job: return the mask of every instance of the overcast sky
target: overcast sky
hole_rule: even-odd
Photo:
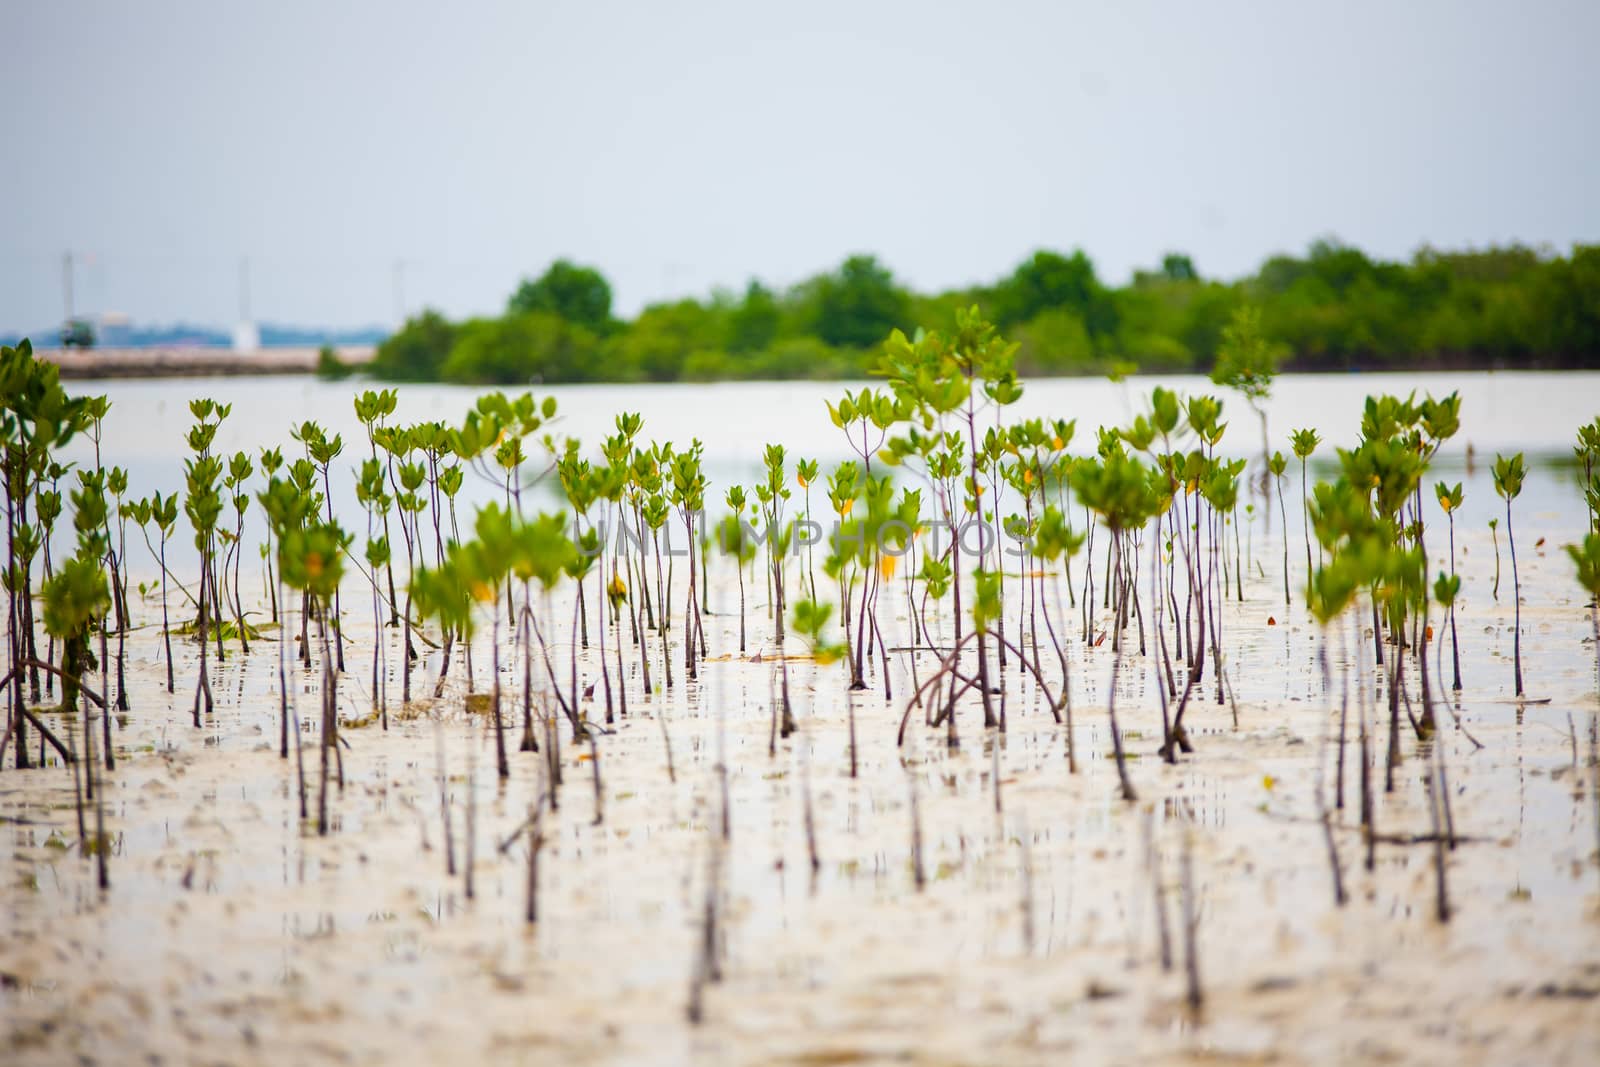
[[[240,257],[250,259],[251,309],[258,320],[340,326],[394,321],[400,301],[460,315],[497,310],[517,280],[563,255],[599,266],[613,281],[619,310],[758,278],[783,285],[870,250],[913,286],[932,289],[994,278],[1036,247],[1084,248],[1114,283],[1171,249],[1189,251],[1206,275],[1239,276],[1267,256],[1330,234],[1389,257],[1420,246],[1600,241],[1600,2],[1565,2],[953,3],[465,2],[6,2],[0,5],[0,331],[48,328],[62,313],[62,253],[75,252],[78,310],[227,325],[238,316]]]

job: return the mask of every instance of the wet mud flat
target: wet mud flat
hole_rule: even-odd
[[[1511,700],[1511,600],[1471,586],[1460,629],[1465,687],[1430,741],[1405,734],[1393,793],[1381,790],[1387,712],[1365,649],[1329,639],[1333,693],[1323,689],[1316,627],[1276,590],[1270,563],[1224,619],[1236,709],[1205,694],[1189,716],[1196,752],[1165,765],[1152,657],[1127,656],[1117,703],[1138,801],[1120,799],[1104,712],[1112,649],[1072,643],[1071,682],[1079,773],[1068,774],[1064,735],[1034,683],[1014,668],[1006,673],[1007,731],[983,730],[976,703],[962,704],[959,750],[914,714],[904,747],[894,743],[911,678],[903,655],[864,693],[849,693],[846,674],[787,651],[800,733],[771,747],[771,709],[779,659],[762,606],[752,596],[749,652],[739,655],[737,617],[706,619],[711,656],[695,680],[647,698],[629,639],[628,711],[588,745],[563,737],[560,811],[545,815],[537,879],[538,922],[526,923],[529,807],[543,785],[541,756],[512,749],[510,780],[496,780],[493,733],[457,662],[443,696],[392,709],[388,731],[371,721],[370,674],[354,663],[339,684],[346,786],[330,798],[331,833],[300,819],[293,761],[278,758],[277,658],[271,638],[215,669],[216,713],[198,730],[188,721],[197,650],[180,647],[177,695],[165,693],[159,627],[140,629],[130,646],[132,709],[114,730],[118,767],[104,779],[111,890],[103,894],[77,839],[71,775],[59,766],[0,775],[0,1052],[6,1063],[391,1063],[398,1062],[924,1064],[1417,1062],[1588,1064],[1600,1060],[1600,837],[1590,723],[1596,708],[1592,624],[1554,539],[1524,560],[1523,661],[1533,704]],[[1315,791],[1334,801],[1339,685],[1347,670],[1353,692],[1344,806],[1331,815],[1348,903],[1337,908]],[[1359,827],[1354,723],[1364,677],[1378,786],[1373,869]],[[1428,783],[1440,755],[1447,767],[1455,848],[1434,841]],[[714,903],[717,970],[699,989],[700,1023],[689,1022],[709,898]],[[437,758],[442,740],[457,875],[447,875]],[[298,715],[314,718],[319,670],[292,675]],[[521,670],[502,656],[507,715],[520,715]],[[1442,850],[1451,918],[1437,919],[1437,854]],[[488,633],[475,648],[476,690],[487,688]],[[597,647],[580,655],[581,687],[598,679]],[[354,647],[371,649],[372,628],[350,611]],[[309,776],[316,765],[314,721],[300,726]],[[812,873],[805,814],[809,790],[819,865]],[[471,807],[474,897],[463,890]],[[599,689],[582,707],[592,722],[604,716]],[[1190,1005],[1189,940],[1202,1003]],[[857,775],[850,777],[853,702]]]

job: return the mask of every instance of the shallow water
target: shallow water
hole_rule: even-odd
[[[1600,412],[1600,372],[1496,373],[1293,375],[1281,377],[1266,408],[1273,447],[1290,455],[1286,438],[1292,429],[1315,428],[1325,439],[1312,463],[1312,477],[1336,470],[1333,448],[1355,445],[1363,399],[1373,393],[1462,394],[1462,432],[1435,457],[1435,477],[1465,483],[1465,502],[1457,522],[1477,530],[1504,513],[1489,476],[1496,451],[1526,451],[1532,466],[1518,511],[1552,529],[1578,528],[1583,520],[1582,495],[1573,467],[1550,462],[1570,459],[1576,429]],[[827,416],[825,402],[870,383],[802,382],[533,386],[536,397],[555,396],[560,407],[552,433],[579,438],[592,453],[622,410],[644,415],[644,441],[704,442],[710,502],[718,504],[727,485],[756,477],[766,443],[784,443],[790,457],[818,458],[826,468],[853,456]],[[181,491],[189,399],[211,397],[234,408],[217,433],[215,449],[223,454],[280,446],[293,459],[289,428],[309,419],[342,436],[346,448],[339,462],[352,471],[368,453],[364,429],[354,414],[351,397],[365,385],[282,376],[68,383],[74,394],[106,394],[113,402],[105,427],[106,464],[126,467],[133,496]],[[1157,383],[1185,394],[1222,395],[1229,428],[1220,448],[1229,455],[1259,457],[1260,425],[1242,401],[1198,376],[1133,377],[1122,384],[1086,378],[1028,380],[1022,400],[1006,411],[1007,421],[1037,417],[1077,419],[1076,451],[1092,450],[1096,426],[1118,424],[1142,410]],[[437,420],[458,425],[483,389],[430,384],[400,386],[395,423]],[[351,476],[334,486],[334,506],[348,528],[362,525]],[[500,499],[501,485],[469,472],[462,504]],[[93,463],[93,446],[79,439],[65,455],[80,463]],[[178,560],[192,562],[190,539],[178,536],[170,547]],[[1296,494],[1299,476],[1292,456],[1286,494]]]
[[[983,731],[975,703],[962,706],[960,750],[920,724],[896,747],[911,661],[898,655],[888,671],[896,696],[844,691],[841,667],[788,661],[803,733],[767,752],[775,654],[763,599],[751,585],[749,652],[739,656],[733,577],[718,560],[701,680],[687,683],[675,643],[673,690],[647,697],[624,626],[629,715],[599,739],[603,819],[597,823],[590,752],[562,737],[565,782],[540,863],[540,923],[524,924],[525,846],[495,847],[521,825],[540,783],[538,756],[511,751],[511,780],[497,784],[487,720],[467,713],[459,659],[444,697],[345,732],[347,787],[333,799],[335,831],[321,839],[298,818],[292,761],[278,759],[277,659],[270,639],[216,669],[217,712],[198,730],[188,720],[198,652],[178,646],[178,694],[164,693],[156,600],[135,603],[133,709],[115,731],[119,767],[106,780],[112,890],[102,897],[77,839],[70,775],[57,767],[0,776],[0,1046],[7,1061],[406,1062],[798,1063],[1333,1062],[1593,1063],[1600,1054],[1600,810],[1586,732],[1597,705],[1592,622],[1558,546],[1581,530],[1582,508],[1555,474],[1538,474],[1549,499],[1518,501],[1524,667],[1536,705],[1512,702],[1510,564],[1494,598],[1492,545],[1481,521],[1461,519],[1463,730],[1441,731],[1460,843],[1447,860],[1454,918],[1436,922],[1431,844],[1379,843],[1373,872],[1361,868],[1353,743],[1338,841],[1351,903],[1335,909],[1314,797],[1320,776],[1331,793],[1337,709],[1322,690],[1316,628],[1282,600],[1277,515],[1251,528],[1245,601],[1223,619],[1238,718],[1206,689],[1189,712],[1197,751],[1170,767],[1154,757],[1161,731],[1152,660],[1129,648],[1117,700],[1139,803],[1119,800],[1104,711],[1112,647],[1085,648],[1066,609],[1079,774],[1067,774],[1064,735],[1026,675],[1006,673],[1007,732]],[[771,396],[786,385],[637,390],[648,436],[700,433],[711,457],[738,456],[773,437],[826,456],[819,399],[838,388],[803,385],[763,418],[728,393]],[[288,417],[335,420],[349,387],[279,381],[204,383],[210,395],[239,397],[230,448],[278,441]],[[732,827],[724,865],[725,976],[706,991],[702,1026],[685,1022],[693,952],[722,809],[718,763],[727,765]],[[1203,1011],[1185,1011],[1181,937],[1171,973],[1159,965],[1153,890],[1140,841],[1147,817],[1159,848],[1163,907],[1178,939],[1181,850],[1193,843]],[[177,453],[131,421],[144,405],[162,405],[176,441],[188,412],[146,385],[117,386],[110,461],[171,473]],[[1378,795],[1380,834],[1428,834],[1427,746],[1406,734],[1394,793]],[[458,862],[469,792],[478,808],[474,900],[445,871],[435,754],[442,722]],[[571,431],[593,438],[626,391],[559,390]],[[422,389],[402,394],[405,417],[456,417],[467,393]],[[356,720],[371,710],[370,666],[353,662],[340,683],[341,715]],[[914,890],[910,846],[910,782],[919,796],[929,886]],[[1029,400],[1088,395],[1113,404],[1115,386],[1072,381],[1029,386]],[[346,586],[352,646],[370,653],[373,632],[365,594]],[[810,778],[822,866],[810,877],[802,812]],[[908,631],[898,586],[882,605],[890,644]],[[317,677],[296,672],[291,687],[300,715],[315,710]],[[1356,666],[1338,633],[1329,642],[1335,683]],[[1378,775],[1387,728],[1380,691],[1371,702]],[[502,657],[508,704],[519,708],[521,670]],[[859,777],[849,777],[849,701],[857,714]],[[473,653],[477,688],[487,685],[488,627]],[[1495,417],[1484,416],[1480,453],[1499,446]],[[580,656],[581,686],[599,678],[594,649]],[[301,726],[309,777],[315,768],[317,731]],[[1480,432],[1465,375],[1463,424]],[[1553,451],[1571,432],[1565,425],[1535,447]],[[1338,423],[1353,422],[1359,406],[1337,400]],[[669,732],[676,780],[669,779],[661,725]],[[1301,544],[1290,511],[1290,565]],[[599,686],[587,715],[605,714]]]

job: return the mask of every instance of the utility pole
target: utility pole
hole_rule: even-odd
[[[63,277],[64,323],[71,323],[74,318],[74,276],[73,253],[69,250],[63,254]]]

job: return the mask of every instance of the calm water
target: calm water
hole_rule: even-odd
[[[1160,725],[1153,659],[1084,644],[1065,612],[1081,774],[1065,773],[1064,737],[1026,674],[1000,675],[1012,700],[1008,733],[983,733],[966,710],[962,749],[915,725],[900,749],[895,728],[915,680],[909,659],[894,662],[895,699],[844,690],[840,671],[775,657],[759,591],[752,591],[751,656],[738,656],[735,614],[706,616],[712,652],[700,680],[646,695],[632,645],[622,672],[632,709],[586,753],[566,749],[569,777],[541,864],[541,923],[524,925],[525,852],[499,849],[543,786],[537,758],[518,753],[502,785],[483,716],[466,714],[458,669],[444,700],[396,714],[392,730],[347,728],[349,788],[331,798],[335,833],[308,834],[294,805],[293,764],[277,758],[278,677],[271,644],[213,666],[218,707],[200,730],[188,725],[198,649],[178,642],[178,693],[166,695],[153,603],[141,600],[129,647],[134,710],[116,726],[120,760],[108,787],[113,891],[103,898],[75,841],[71,779],[58,769],[5,776],[0,844],[0,974],[0,1041],[20,1064],[80,1058],[302,1062],[346,1051],[349,1062],[828,1063],[935,1060],[966,1063],[1155,1062],[1594,1062],[1594,793],[1580,772],[1577,734],[1595,706],[1590,622],[1558,545],[1582,528],[1583,509],[1570,469],[1537,462],[1518,507],[1523,661],[1538,705],[1510,701],[1513,593],[1491,593],[1489,465],[1496,449],[1563,456],[1575,427],[1600,407],[1600,375],[1292,378],[1270,411],[1275,440],[1303,424],[1350,444],[1367,391],[1461,389],[1465,431],[1438,466],[1469,483],[1461,533],[1463,693],[1451,705],[1485,747],[1446,727],[1430,744],[1448,758],[1454,821],[1468,837],[1447,862],[1457,920],[1435,923],[1426,851],[1385,843],[1366,872],[1352,810],[1337,819],[1350,906],[1333,908],[1313,799],[1329,772],[1334,701],[1318,670],[1319,631],[1278,597],[1277,516],[1256,524],[1246,603],[1223,600],[1239,717],[1204,693],[1192,708],[1197,753],[1170,768],[1153,758]],[[715,492],[754,473],[767,440],[832,463],[847,454],[822,405],[842,384],[557,388],[565,433],[596,442],[618,409],[642,412],[648,438],[704,441]],[[129,467],[135,492],[179,489],[190,396],[209,395],[236,405],[217,442],[222,450],[287,445],[290,424],[310,417],[345,435],[347,469],[365,446],[346,384],[265,379],[112,383],[105,461]],[[1176,911],[1180,845],[1193,839],[1207,1012],[1194,1020],[1180,1009],[1181,978],[1158,967],[1144,831],[1162,857],[1164,909]],[[734,846],[726,855],[728,977],[709,994],[706,1026],[682,1022],[724,765]],[[1014,414],[1078,417],[1081,449],[1098,423],[1122,421],[1151,385],[1072,380],[1034,383]],[[1407,736],[1395,790],[1375,797],[1383,833],[1426,833],[1428,747]],[[465,798],[475,798],[476,900],[443,872],[438,758],[460,834]],[[1103,703],[1113,676],[1141,807],[1118,801]],[[460,419],[474,391],[432,387],[403,389],[398,419]],[[805,732],[771,750],[770,701],[779,662],[792,671]],[[911,884],[907,780],[916,781],[930,882],[922,893]],[[370,709],[365,655],[339,682],[342,714]],[[801,797],[814,790],[822,871],[809,882]],[[1332,677],[1356,662],[1354,694],[1369,693],[1366,653],[1330,640]],[[1248,454],[1260,447],[1254,416],[1230,403],[1230,446]],[[909,633],[903,599],[889,586],[883,615],[891,634]],[[347,616],[357,649],[373,647],[364,597]],[[303,671],[287,690],[303,714],[315,704],[316,677]],[[393,698],[402,636],[383,629]],[[731,576],[720,562],[712,604],[732,602]],[[1361,696],[1351,710],[1381,723],[1383,705]],[[479,628],[478,674],[497,631]],[[577,684],[596,680],[598,652],[590,650]],[[663,767],[668,729],[678,770]],[[859,777],[847,768],[859,732]]]
[[[1576,473],[1557,461],[1570,457],[1576,428],[1600,414],[1600,373],[1490,373],[1294,375],[1279,380],[1267,412],[1273,447],[1287,452],[1291,429],[1314,427],[1325,439],[1312,471],[1330,472],[1334,446],[1355,444],[1364,397],[1378,392],[1444,395],[1453,390],[1462,393],[1462,431],[1435,462],[1435,478],[1466,481],[1466,501],[1457,521],[1466,529],[1481,529],[1490,517],[1504,514],[1488,474],[1496,451],[1526,451],[1535,466],[1517,506],[1517,520],[1552,536],[1567,537],[1582,527],[1584,510]],[[592,456],[619,411],[639,412],[644,418],[643,439],[686,443],[695,437],[703,441],[714,513],[728,484],[753,478],[768,442],[782,442],[791,456],[818,458],[827,466],[852,456],[823,403],[867,383],[742,382],[711,384],[594,385],[535,387],[536,396],[554,395],[561,407],[555,433],[580,438]],[[308,376],[71,383],[72,390],[108,394],[113,402],[105,432],[106,463],[127,467],[134,495],[181,489],[189,399],[206,395],[234,407],[219,433],[216,447],[227,453],[280,445],[293,456],[289,428],[308,418],[345,437],[344,466],[354,468],[365,452],[365,436],[350,401],[367,383],[327,383]],[[1147,405],[1149,390],[1158,383],[1183,393],[1218,392],[1203,376],[1137,377],[1121,384],[1090,378],[1030,380],[1022,401],[1006,412],[1007,422],[1036,416],[1077,419],[1076,448],[1092,448],[1094,427],[1124,422]],[[402,385],[395,420],[458,423],[483,389],[446,385]],[[1227,395],[1223,415],[1230,425],[1222,447],[1238,455],[1259,456],[1260,430],[1255,416],[1241,400]],[[336,506],[347,525],[362,527],[349,476],[335,486]],[[497,487],[485,478],[468,478],[467,500],[493,500]],[[79,441],[69,457],[92,462],[92,450]],[[182,557],[188,537],[180,534],[173,544]],[[1296,475],[1285,488],[1291,497],[1298,492]]]

